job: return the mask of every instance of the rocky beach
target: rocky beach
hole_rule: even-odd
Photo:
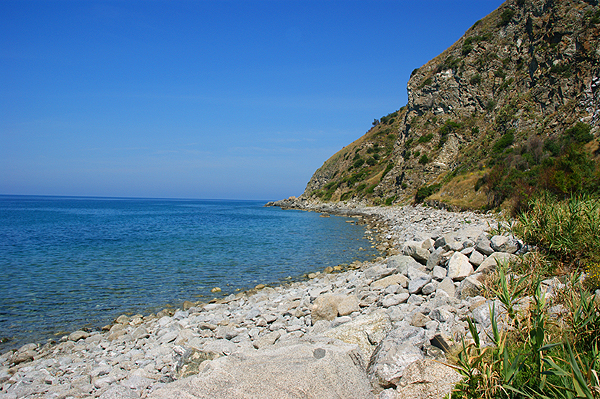
[[[0,355],[0,399],[17,398],[260,398],[443,398],[462,377],[446,364],[446,354],[468,334],[467,318],[471,317],[480,331],[489,330],[491,301],[479,295],[485,277],[499,262],[512,260],[529,251],[525,244],[510,236],[489,234],[496,223],[492,216],[467,212],[453,212],[425,207],[368,207],[358,204],[311,204],[295,200],[286,200],[268,205],[350,216],[358,223],[365,224],[365,233],[382,254],[377,259],[329,268],[311,273],[306,278],[273,287],[260,285],[249,291],[214,299],[208,303],[188,302],[179,310],[164,310],[156,314],[121,316],[100,331],[77,331],[45,345],[32,343]]]

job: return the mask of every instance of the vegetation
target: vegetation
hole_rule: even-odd
[[[539,252],[514,265],[498,264],[497,273],[487,280],[487,295],[498,299],[502,306],[490,309],[492,326],[487,338],[491,345],[484,345],[485,334],[477,329],[471,319],[467,320],[472,340],[463,340],[453,366],[465,377],[452,394],[453,398],[600,398],[600,382],[598,374],[600,367],[600,300],[593,293],[600,285],[600,241],[600,202],[598,198],[576,197],[560,202],[550,195],[546,194],[532,200],[528,210],[520,214],[511,229],[513,233],[540,248]],[[548,274],[569,271],[566,279],[547,294],[541,282]],[[550,309],[561,309],[557,316],[550,317]],[[530,306],[523,306],[526,294],[530,299]],[[588,271],[587,278],[580,278],[582,271]]]
[[[439,190],[441,188],[441,184],[435,184],[421,187],[416,191],[415,196],[415,203],[419,203],[423,202],[423,200]]]

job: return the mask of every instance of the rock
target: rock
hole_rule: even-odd
[[[468,277],[459,284],[458,291],[459,297],[462,299],[479,295],[483,286],[483,282],[485,279],[485,275],[482,273],[477,273]]]
[[[85,339],[89,337],[90,334],[84,331],[79,330],[71,333],[68,338],[71,341],[77,341],[81,339]]]
[[[376,265],[369,268],[364,271],[364,277],[373,280],[377,280],[390,275],[394,273],[396,269],[392,267],[386,267],[382,265]]]
[[[410,294],[416,294],[420,292],[423,287],[431,281],[431,276],[426,274],[424,274],[417,277],[416,277],[409,282],[408,290]]]
[[[429,321],[431,321],[431,319],[427,316],[420,312],[416,312],[413,316],[410,323],[412,326],[417,327],[424,328]]]
[[[339,302],[337,308],[339,316],[346,316],[352,313],[360,310],[358,298],[354,295],[347,295]]]
[[[508,253],[513,254],[518,251],[519,247],[519,243],[516,239],[512,237],[496,235],[492,237],[490,241],[492,249],[498,252]]]
[[[454,280],[462,280],[474,272],[473,267],[466,256],[459,252],[455,252],[451,258],[448,265],[448,277]]]
[[[136,399],[140,396],[132,389],[122,385],[114,385],[109,388],[101,395],[100,394],[99,399]]]
[[[439,266],[435,266],[432,271],[432,277],[437,280],[443,280],[447,275],[447,270],[444,268]]]
[[[481,253],[485,255],[491,255],[494,251],[491,246],[491,243],[489,239],[485,234],[481,234],[477,239],[475,245],[476,243],[475,249]]]
[[[431,281],[424,286],[422,287],[421,292],[424,295],[428,295],[436,291],[436,290],[438,283],[435,281]]]
[[[384,298],[382,300],[382,306],[388,308],[406,302],[410,296],[408,293],[401,293],[399,294],[393,295],[388,295]]]
[[[359,300],[353,295],[343,295],[325,294],[316,298],[311,308],[311,318],[313,323],[319,320],[325,320],[332,321],[339,315],[343,316],[359,310]]]
[[[211,289],[211,292],[214,293],[218,293],[222,291],[223,290],[219,287],[215,287]]]
[[[423,248],[421,243],[415,242],[410,242],[405,244],[402,250],[402,253],[407,256],[410,256],[420,263],[422,264],[426,264],[429,257],[430,253],[427,249]]]
[[[429,359],[422,359],[411,363],[404,369],[396,390],[398,399],[424,399],[443,398],[450,395],[454,387],[462,378],[461,374],[452,368],[440,362]]]
[[[426,265],[426,269],[429,270],[433,270],[436,266],[440,265],[441,259],[442,259],[442,255],[445,251],[443,247],[439,247],[432,252],[427,261]]]
[[[391,330],[392,326],[390,318],[384,311],[380,310],[369,314],[364,314],[359,316],[352,321],[326,331],[322,334],[327,337],[338,339],[349,344],[356,344],[360,349],[361,359],[364,365],[366,366],[376,346],[386,335]]]
[[[400,274],[407,275],[409,266],[417,268],[419,267],[419,263],[415,259],[410,256],[402,255],[396,255],[388,258],[387,264],[388,268],[395,268],[396,272]]]
[[[428,341],[426,337],[425,330],[411,326],[403,322],[400,326],[389,333],[380,343],[377,347],[372,356],[367,369],[369,376],[373,383],[385,388],[395,385],[402,375],[403,370],[411,363],[424,357],[420,349],[424,343]]]
[[[261,337],[253,342],[253,346],[257,349],[261,349],[272,345],[281,337],[281,333],[277,332],[279,331],[275,331],[267,334]]]
[[[237,345],[229,340],[223,339],[216,339],[218,340],[213,340],[206,343],[203,348],[203,352],[213,353],[220,356],[229,355],[237,351]]]
[[[236,398],[279,398],[283,399],[318,398],[374,398],[369,381],[361,367],[356,361],[356,350],[354,345],[312,343],[297,343],[285,346],[273,347],[241,355],[219,358],[207,363],[199,374],[170,383],[152,392],[148,397],[152,399],[195,398],[227,399]]]
[[[519,258],[515,255],[501,252],[494,252],[483,261],[479,266],[476,271],[478,273],[489,273],[494,271],[499,263],[509,263],[517,260]]]
[[[472,251],[469,257],[469,262],[475,266],[478,266],[484,261],[485,257],[479,252],[475,250],[473,251]]]
[[[408,279],[405,275],[401,274],[394,274],[389,276],[375,281],[371,283],[371,288],[385,288],[391,285],[397,284],[404,287],[408,287]]]
[[[454,297],[456,293],[456,288],[451,278],[447,277],[446,276],[438,285],[436,291],[436,293],[442,291],[446,293],[449,297]]]

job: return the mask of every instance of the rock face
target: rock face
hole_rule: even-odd
[[[513,147],[523,144],[528,148],[535,147],[535,136],[541,144],[547,138],[556,136],[580,121],[597,128],[600,120],[600,54],[597,23],[597,1],[581,0],[507,0],[494,12],[477,22],[454,44],[438,56],[413,71],[408,82],[408,103],[397,111],[384,117],[361,138],[333,155],[314,173],[300,199],[310,201],[361,201],[365,203],[412,202],[418,189],[440,182],[440,176],[455,171],[479,173],[479,166],[488,164],[495,152],[494,145],[504,134],[511,133],[514,140]],[[449,184],[441,188],[435,200],[465,208],[473,203],[461,199],[466,196],[481,205],[495,200],[473,188],[476,178],[468,188],[457,189]]]

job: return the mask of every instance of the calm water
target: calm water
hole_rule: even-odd
[[[0,196],[0,338],[8,341],[0,344],[0,351],[29,342],[40,342],[83,327],[96,328],[127,312],[147,314],[170,304],[179,305],[185,300],[207,300],[215,296],[209,290],[218,285],[225,295],[263,283],[274,283],[326,267],[371,258],[375,253],[363,238],[364,230],[340,217],[322,218],[314,213],[263,207],[264,201],[162,200],[152,199],[118,199]]]

